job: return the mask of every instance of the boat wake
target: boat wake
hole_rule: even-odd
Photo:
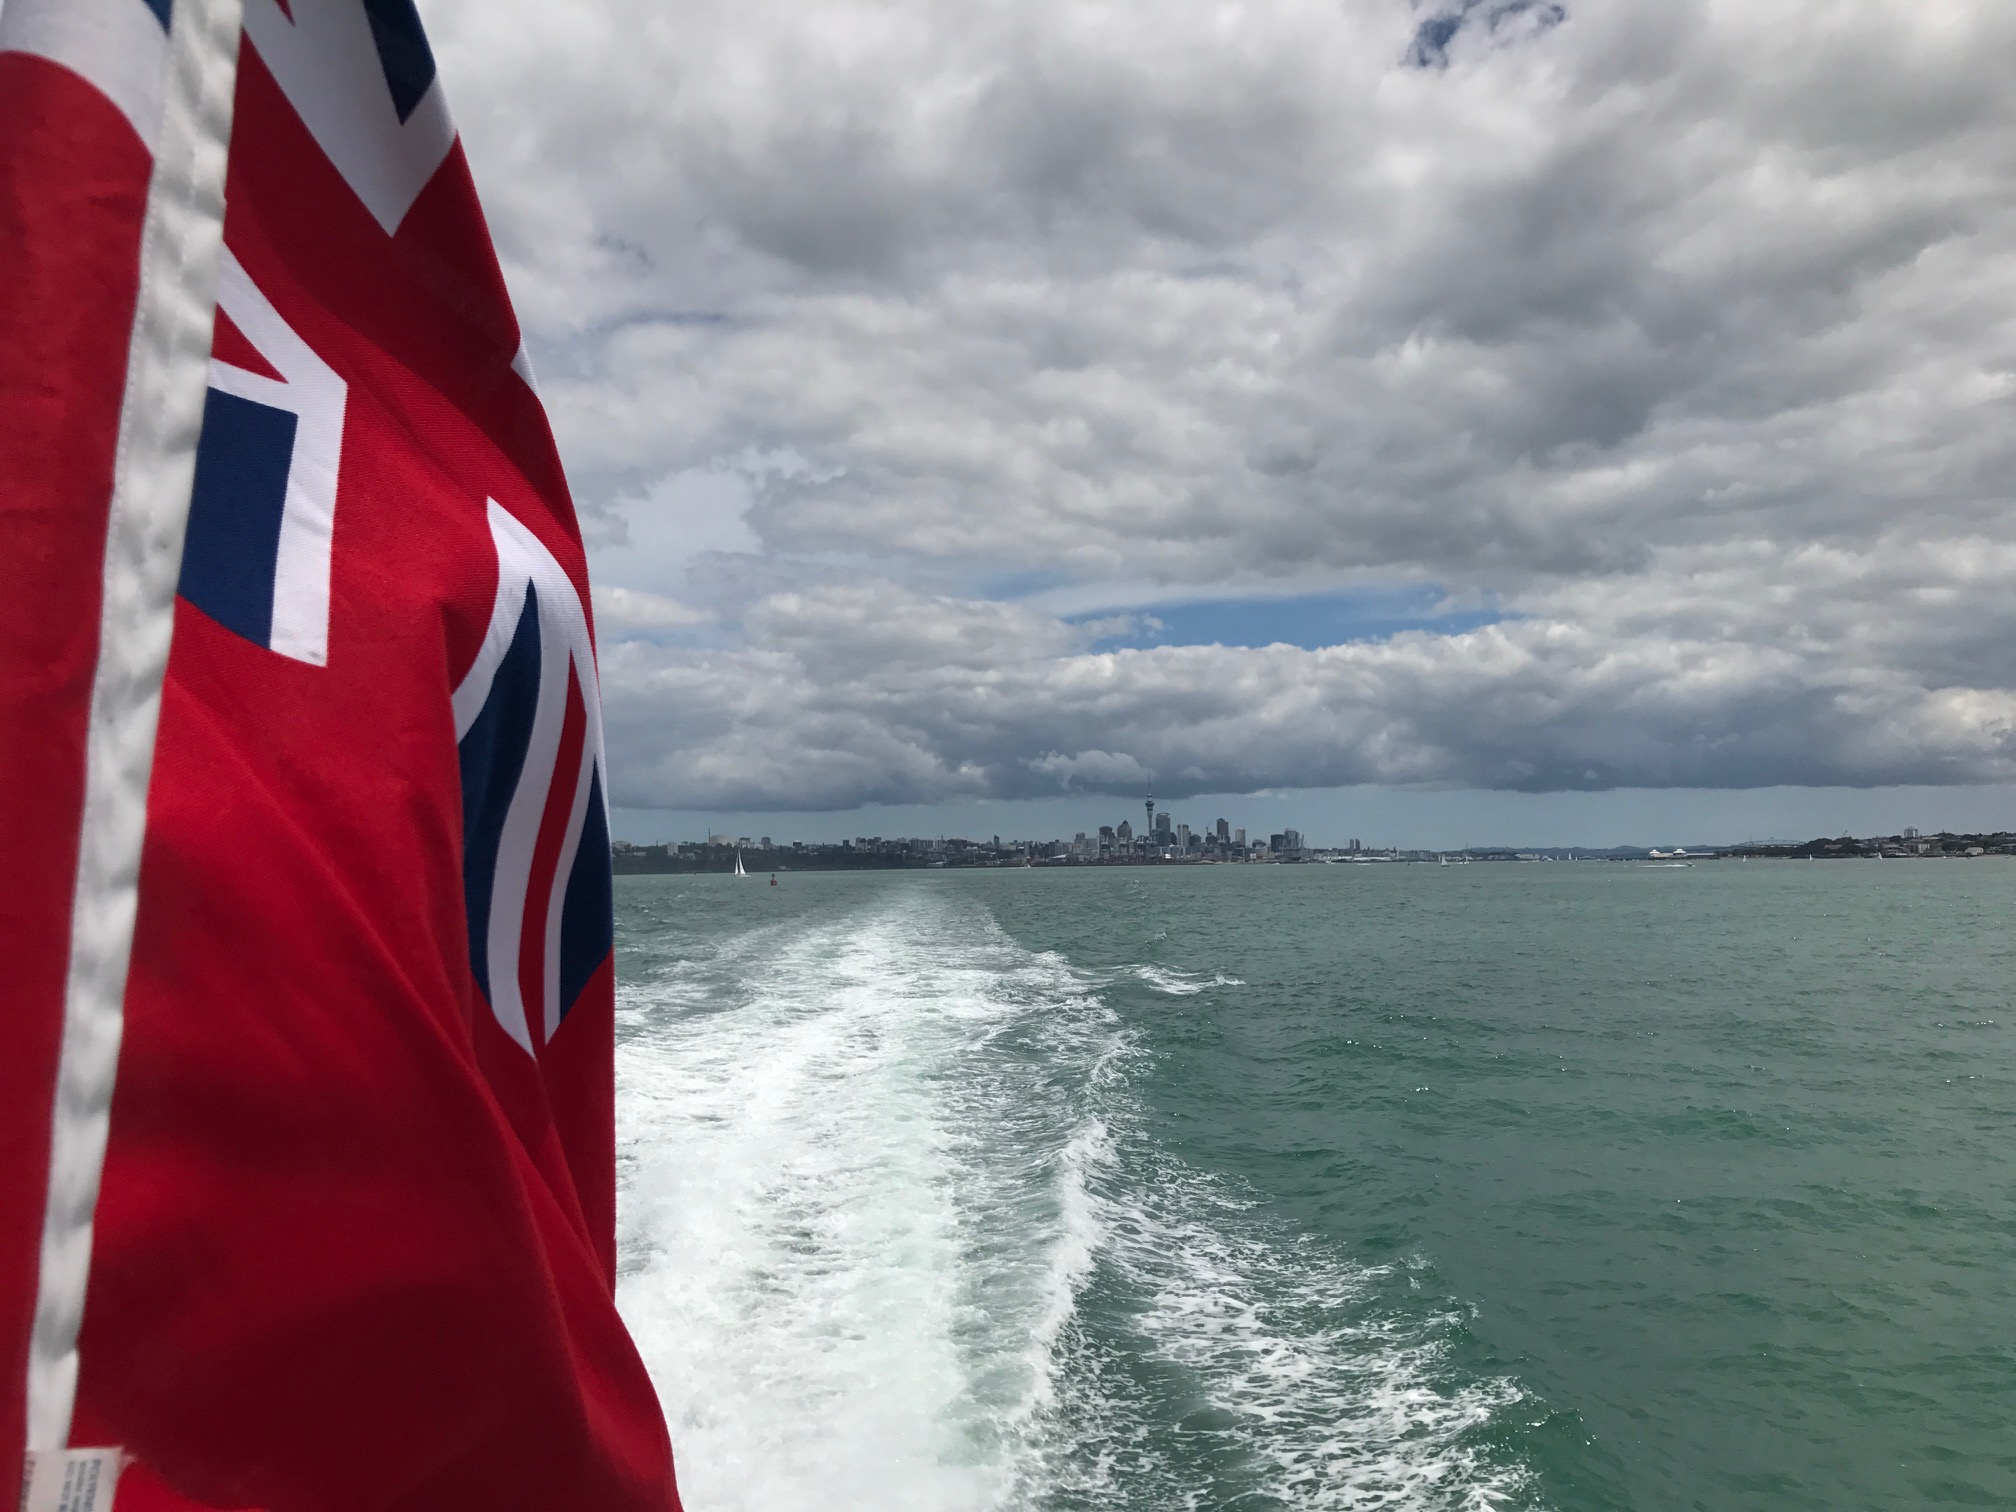
[[[667,1407],[688,1504],[715,1512],[879,1509],[1296,1507],[1470,1509],[1526,1504],[1524,1472],[1486,1452],[1490,1421],[1519,1397],[1512,1382],[1461,1380],[1446,1361],[1463,1321],[1452,1308],[1395,1311],[1382,1273],[1274,1225],[1247,1197],[1155,1146],[1133,1090],[1148,1058],[1090,974],[1014,943],[977,903],[918,890],[887,895],[859,914],[742,932],[622,989],[618,1062],[622,1190],[619,1298]],[[1199,990],[1206,979],[1181,974],[1158,991]]]
[[[1166,995],[1184,997],[1197,995],[1213,988],[1244,986],[1242,980],[1220,973],[1209,974],[1144,963],[1119,968],[1119,973],[1132,976],[1151,989]]]

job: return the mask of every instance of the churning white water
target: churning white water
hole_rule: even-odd
[[[1236,1483],[1239,1506],[1490,1508],[1517,1489],[1517,1474],[1481,1464],[1458,1440],[1515,1395],[1507,1382],[1430,1390],[1438,1328],[1369,1317],[1361,1303],[1372,1270],[1260,1224],[1238,1195],[1151,1144],[1129,1084],[1152,1052],[1124,1027],[1107,994],[1121,976],[1176,998],[1210,980],[1143,966],[1101,976],[1015,944],[973,898],[899,886],[865,898],[857,912],[724,934],[679,963],[622,987],[618,1079],[622,1189],[620,1301],[668,1411],[686,1504],[698,1512],[961,1512],[992,1507],[1221,1507]]]

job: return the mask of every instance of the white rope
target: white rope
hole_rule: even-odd
[[[27,1383],[27,1449],[42,1453],[67,1448],[78,1375],[78,1340],[89,1273],[92,1233],[118,1059],[155,736],[208,375],[242,0],[173,0],[162,116],[140,245],[140,278],[120,421],[104,566],[100,644],[88,726],[85,789],[38,1291]]]

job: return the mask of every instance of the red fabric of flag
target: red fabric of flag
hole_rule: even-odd
[[[150,161],[145,145],[111,102],[77,74],[40,56],[0,51],[0,562],[6,563],[13,587],[0,595],[0,858],[1,1021],[7,1026],[8,1047],[0,1062],[0,1486],[19,1485],[28,1343],[42,1235],[51,1106],[61,1028],[83,787],[85,733],[98,640],[101,565]]]
[[[406,0],[246,0],[230,141],[215,321],[149,782],[123,1024],[80,1339],[72,1444],[123,1446],[137,1461],[119,1489],[120,1510],[669,1512],[678,1505],[662,1411],[614,1305],[613,932],[605,768],[584,553],[567,487],[424,34]],[[17,1037],[0,1079],[0,1416],[18,1423],[69,924],[104,535],[148,168],[147,144],[87,81],[41,59],[0,56],[0,550],[42,578],[0,606],[0,920],[18,967],[0,987]]]

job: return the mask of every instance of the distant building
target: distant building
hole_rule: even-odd
[[[829,842],[738,837],[715,831],[702,844],[641,844],[617,838],[610,843],[619,874],[727,870],[732,858],[721,854],[738,848],[749,853],[749,865],[759,865],[761,851],[791,850],[794,868],[843,870],[918,867],[996,867],[1044,859],[1077,865],[1302,860],[1321,853],[1308,852],[1303,835],[1292,827],[1248,845],[1248,832],[1219,817],[1202,830],[1175,822],[1169,810],[1156,810],[1148,829],[1137,831],[1130,821],[1098,826],[1096,835],[1080,830],[1069,840],[1004,840],[999,834],[980,842],[962,837],[865,837]],[[2016,852],[2016,834],[2001,832],[1991,836],[1944,836],[1923,843],[1933,854]],[[1836,842],[1823,840],[1810,843],[1831,854],[1839,849]],[[1428,853],[1393,853],[1392,859],[1417,859]],[[1362,842],[1353,840],[1352,851],[1362,850]],[[775,859],[760,865],[774,869]]]

